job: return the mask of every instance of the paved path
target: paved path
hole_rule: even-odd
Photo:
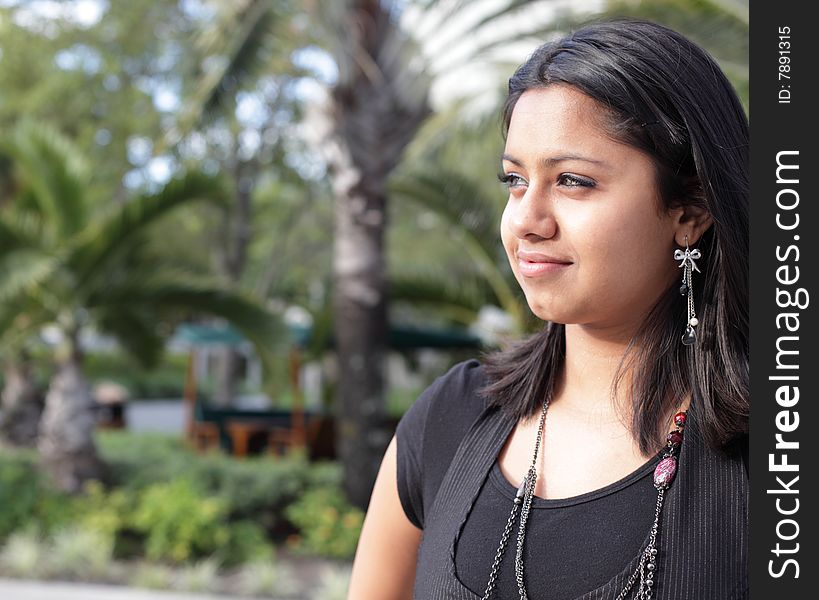
[[[240,597],[223,594],[218,595],[185,593],[134,588],[124,586],[67,582],[18,580],[0,577],[0,600],[252,600],[247,596]],[[291,557],[285,555],[279,558],[280,563],[287,566],[287,571],[294,581],[298,594],[282,596],[281,600],[336,600],[345,598],[351,564],[324,559]]]
[[[239,600],[241,599],[222,596],[185,594],[130,588],[119,586],[80,584],[76,583],[46,582],[0,579],[0,597],[4,600]]]

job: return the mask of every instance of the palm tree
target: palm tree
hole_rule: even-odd
[[[0,395],[0,405],[2,409],[0,416],[0,443],[15,447],[32,447],[36,445],[38,427],[42,412],[41,396],[33,372],[33,362],[24,350],[5,348],[5,357],[3,374],[4,385]]]
[[[424,73],[407,69],[406,61],[411,41],[400,29],[388,4],[377,0],[360,0],[347,3],[332,22],[335,26],[333,41],[345,43],[334,54],[339,66],[339,79],[331,93],[332,128],[326,150],[335,198],[335,229],[333,259],[333,313],[339,375],[337,393],[338,450],[344,466],[346,494],[352,503],[361,507],[367,505],[381,456],[391,436],[385,421],[386,372],[385,358],[388,346],[387,277],[385,258],[385,234],[387,226],[387,179],[401,159],[403,152],[430,111]]]
[[[192,172],[172,181],[156,192],[140,195],[125,203],[99,208],[92,206],[85,193],[90,175],[73,145],[49,127],[28,122],[22,124],[5,140],[2,151],[13,162],[10,174],[16,194],[0,214],[0,334],[3,345],[14,347],[48,325],[60,331],[60,342],[55,352],[56,369],[47,391],[38,444],[45,465],[63,490],[77,491],[85,480],[102,476],[104,470],[94,446],[91,395],[84,372],[81,333],[91,327],[114,337],[122,347],[147,367],[158,362],[165,341],[159,324],[194,313],[203,313],[225,318],[255,343],[263,359],[269,359],[272,344],[281,330],[278,320],[253,300],[227,290],[208,279],[194,274],[144,242],[147,230],[175,208],[199,201],[222,202],[227,192],[219,178]]]

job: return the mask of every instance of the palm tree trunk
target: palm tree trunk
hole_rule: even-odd
[[[58,487],[63,490],[72,493],[80,492],[84,482],[90,479],[99,479],[103,472],[103,466],[98,456],[93,436],[95,427],[91,390],[82,369],[82,358],[75,338],[69,342],[70,348],[68,356],[59,361],[56,374],[52,378],[46,397],[45,408],[40,426],[39,450],[44,465]]]
[[[339,401],[337,426],[338,452],[344,466],[344,480],[346,496],[356,506],[366,508],[382,455],[389,440],[389,433],[385,428],[385,359],[388,333],[385,268],[383,251],[385,198],[383,194],[374,194],[368,197],[356,189],[336,190],[336,227],[334,261],[334,323],[339,372],[337,395]],[[349,181],[347,177],[338,176],[335,181]]]
[[[330,116],[333,126],[331,138],[325,146],[335,196],[334,281],[334,328],[339,367],[337,395],[337,445],[345,476],[345,493],[354,505],[366,508],[383,453],[391,435],[385,420],[386,386],[385,360],[388,347],[388,317],[384,241],[387,224],[386,181],[428,113],[427,89],[422,81],[409,93],[407,84],[412,78],[393,50],[403,42],[388,4],[377,0],[354,0],[346,10],[346,53],[339,60],[355,57],[342,71],[346,73],[333,90]]]
[[[36,445],[39,422],[43,411],[42,400],[39,396],[33,376],[30,362],[25,357],[8,361],[4,370],[4,385],[1,396],[2,400],[2,416],[0,420],[0,443],[17,447],[32,447]]]

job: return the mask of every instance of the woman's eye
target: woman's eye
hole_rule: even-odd
[[[519,175],[515,173],[510,173],[506,174],[502,173],[498,175],[499,180],[509,188],[513,188],[528,185],[525,179]]]
[[[593,187],[597,184],[594,180],[568,173],[563,173],[558,176],[557,181],[559,185],[570,187]]]

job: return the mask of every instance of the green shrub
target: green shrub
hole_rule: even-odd
[[[163,354],[160,363],[150,369],[145,369],[132,357],[122,352],[103,351],[86,353],[84,368],[87,376],[92,383],[100,381],[115,381],[127,389],[131,398],[140,400],[155,399],[181,398],[184,394],[184,385],[187,368],[188,354],[167,352]],[[198,380],[198,392],[204,396],[211,396],[215,385],[214,377],[205,377]],[[254,393],[260,391],[250,381],[239,381],[239,393]],[[278,360],[284,365],[280,369],[285,377],[278,378],[265,372],[266,379],[274,381],[286,381],[287,360]],[[272,395],[278,398],[279,394]]]
[[[228,539],[218,553],[224,565],[229,566],[257,561],[273,561],[274,551],[263,528],[253,521],[244,520],[228,523]]]
[[[133,510],[133,499],[123,490],[112,490],[109,494],[98,480],[87,481],[83,489],[83,494],[75,499],[77,520],[89,529],[95,530],[107,535],[114,536],[127,526],[128,516]]]
[[[139,588],[157,589],[169,589],[173,586],[174,574],[173,569],[165,565],[146,562],[138,563],[128,579],[128,585]]]
[[[182,563],[204,557],[214,557],[227,566],[254,560],[272,559],[273,550],[263,529],[251,520],[227,521],[227,504],[219,497],[206,494],[199,484],[187,479],[179,479],[172,482],[152,485],[142,493],[130,524],[144,536],[145,554],[150,560],[169,560],[176,563]]]
[[[168,481],[184,476],[188,476],[202,459],[188,449],[180,436],[151,433],[136,434],[125,431],[101,431],[95,436],[102,459],[110,466],[111,486],[127,488],[133,490],[142,490],[154,484]]]
[[[198,593],[212,591],[216,588],[219,577],[220,562],[216,559],[211,557],[200,561],[194,564],[189,565],[182,569],[178,575],[175,587],[181,591]]]
[[[85,580],[103,578],[111,574],[112,564],[113,539],[99,531],[87,528],[79,523],[62,527],[49,536],[45,536],[33,528],[16,532],[10,536],[0,552],[0,573],[28,579],[36,579],[46,577],[59,577]]]
[[[364,513],[347,502],[341,490],[336,487],[319,487],[308,491],[296,502],[287,509],[287,516],[301,530],[295,547],[307,553],[336,558],[351,558],[354,554],[363,522]]]
[[[264,456],[238,460],[222,453],[194,454],[176,437],[104,431],[98,437],[101,454],[110,465],[115,487],[113,492],[103,494],[100,488],[91,486],[83,499],[89,514],[85,525],[117,532],[116,556],[143,554],[151,558],[185,562],[206,556],[218,549],[219,558],[226,566],[251,560],[265,560],[270,554],[270,541],[298,529],[299,547],[306,552],[333,557],[350,557],[354,552],[364,515],[347,504],[340,489],[342,473],[339,463],[328,462],[311,464],[303,457],[272,458]],[[138,551],[126,552],[123,537],[131,533],[130,543],[139,545]]]
[[[307,489],[310,468],[306,460],[298,458],[272,459],[268,457],[252,458],[240,461],[224,455],[214,454],[202,458],[195,468],[195,479],[202,484],[204,488],[218,497],[227,505],[229,516],[232,520],[251,519],[259,523],[270,532],[285,522],[284,509],[297,499]]]
[[[295,576],[290,568],[284,565],[276,563],[270,560],[258,560],[244,564],[236,571],[236,584],[238,593],[244,596],[272,596],[278,598],[296,596],[299,587]]]
[[[133,523],[133,518],[139,499],[138,493],[128,488],[117,488],[107,491],[100,482],[92,480],[86,483],[83,489],[83,494],[74,499],[75,506],[74,511],[76,522],[84,528],[110,538],[113,542],[112,554],[118,558],[129,558],[142,555],[145,536],[137,531]]]
[[[42,573],[42,565],[46,563],[46,546],[40,534],[32,529],[15,532],[10,536],[0,551],[0,572],[6,575],[24,578],[34,578]]]
[[[313,469],[303,457],[272,458],[264,456],[238,460],[222,453],[195,454],[184,445],[180,438],[153,434],[132,434],[125,432],[105,432],[98,436],[100,452],[111,468],[113,486],[141,490],[155,484],[174,480],[182,477],[195,480],[203,492],[216,496],[226,505],[226,516],[231,520],[253,519],[270,532],[285,523],[284,509],[302,494],[311,482]]]
[[[339,462],[327,461],[323,461],[311,465],[308,476],[308,485],[310,488],[321,487],[340,487],[343,480],[343,473],[342,466]]]
[[[29,451],[14,451],[0,450],[0,541],[15,531],[32,527],[47,533],[71,519],[71,513],[65,508],[68,504],[67,497],[54,489],[47,481],[46,477],[38,469],[36,453]]]
[[[205,496],[198,486],[188,479],[179,479],[166,483],[153,484],[143,492],[133,518],[133,523],[137,530],[145,535],[145,555],[152,560],[167,560],[180,563],[199,557],[210,555],[229,540],[229,531],[224,522],[227,506],[219,499]]]
[[[113,536],[99,530],[87,528],[80,525],[75,525],[56,531],[50,542],[50,547],[47,552],[47,561],[48,569],[53,573],[63,577],[77,578],[83,580],[98,578],[105,575],[112,562],[114,542]]]
[[[351,576],[351,571],[349,567],[329,567],[324,570],[319,579],[319,584],[311,596],[311,600],[345,600],[348,596],[348,592]]]

